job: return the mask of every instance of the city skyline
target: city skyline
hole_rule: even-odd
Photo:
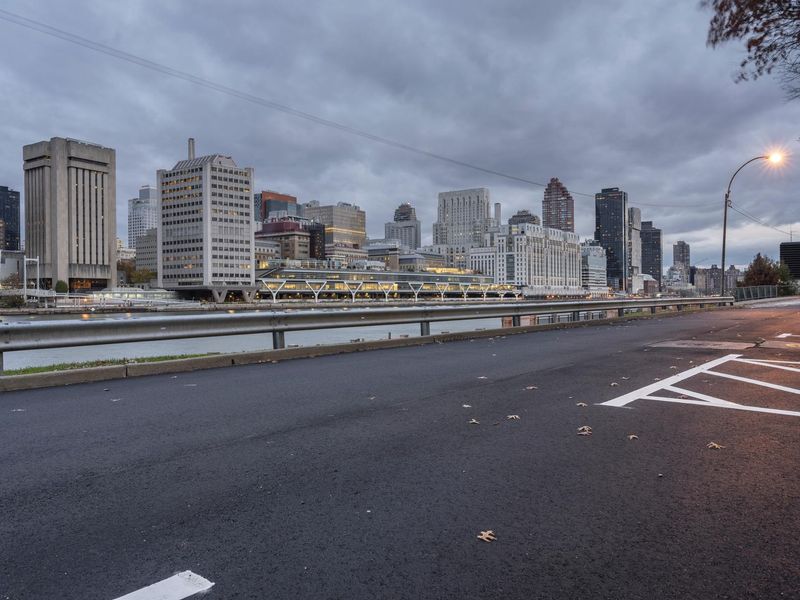
[[[275,5],[290,25],[266,35],[244,35],[210,44],[202,33],[215,25],[221,6],[191,15],[184,45],[159,34],[186,16],[178,9],[142,4],[110,12],[91,2],[74,5],[10,3],[8,8],[88,37],[114,32],[100,41],[227,83],[252,80],[250,91],[295,104],[411,144],[545,183],[557,173],[575,198],[576,232],[587,238],[593,229],[593,199],[579,195],[615,185],[629,192],[630,202],[663,229],[665,247],[684,238],[706,265],[719,260],[722,196],[727,179],[738,164],[774,144],[792,146],[796,133],[787,132],[784,124],[798,121],[800,106],[786,102],[772,78],[736,86],[731,75],[739,61],[736,48],[705,48],[706,13],[694,6],[678,8],[668,13],[630,1],[609,8],[587,5],[579,13],[556,6],[538,14],[535,26],[551,32],[593,22],[612,22],[624,14],[631,27],[623,48],[604,48],[602,27],[597,40],[565,44],[559,61],[596,52],[609,63],[601,81],[580,69],[558,74],[563,85],[545,89],[538,85],[557,65],[536,49],[547,42],[520,30],[510,18],[487,23],[471,54],[463,55],[458,39],[481,21],[477,4],[466,3],[447,16],[419,2],[391,9],[385,18],[367,8],[355,20],[325,7],[305,25],[311,33],[302,36],[291,18],[296,8]],[[526,208],[537,214],[544,189],[520,184],[376,145],[179,82],[4,22],[0,46],[15,59],[2,76],[2,97],[14,124],[0,150],[0,184],[22,190],[20,147],[34,140],[60,136],[88,139],[118,150],[118,204],[144,184],[155,185],[155,171],[181,153],[184,138],[195,133],[207,151],[234,155],[255,166],[255,189],[276,189],[322,203],[353,202],[368,212],[368,234],[378,238],[398,201],[412,201],[423,224],[423,244],[430,243],[438,191],[488,186],[507,215]],[[776,226],[800,228],[792,204],[800,176],[792,165],[778,174],[752,169],[738,179],[732,195],[737,205]],[[786,236],[731,214],[728,260],[745,265],[757,251],[773,256]],[[315,36],[327,18],[347,32],[355,25],[374,25],[374,32],[361,42],[370,49],[352,71],[341,56],[352,57],[342,37]],[[660,68],[683,64],[678,92],[659,94],[662,71],[629,79],[662,50],[671,53]],[[311,70],[288,71],[279,61],[251,74],[250,56],[272,55],[271,44],[311,61]],[[503,56],[530,55],[535,75],[521,78],[522,66],[512,61],[479,86],[482,61],[493,52]],[[443,55],[431,66],[399,26],[385,27],[386,23],[415,23]],[[610,98],[617,87],[627,90],[612,103],[591,101],[565,91],[576,85]],[[224,16],[242,24],[256,20],[269,8],[245,7]],[[318,72],[330,67],[344,83],[333,96],[323,93],[332,81]],[[55,111],[36,110],[52,98],[51,89],[64,101]],[[656,39],[644,34],[657,11],[661,26]],[[395,89],[409,90],[408,107],[393,100]],[[454,86],[446,76],[451,63],[464,81]],[[124,238],[124,210],[119,204],[117,231]],[[474,97],[461,94],[463,85],[478,85]],[[485,115],[487,93],[499,109]],[[627,118],[641,121],[634,131],[624,126]],[[74,64],[89,64],[93,68],[75,71]],[[43,71],[43,57],[54,66]],[[49,89],[36,86],[45,77]],[[384,45],[397,50],[388,57]],[[494,90],[511,86],[498,97]],[[191,92],[191,107],[182,101]],[[279,91],[269,83],[280,79]],[[208,114],[233,116],[208,119]]]

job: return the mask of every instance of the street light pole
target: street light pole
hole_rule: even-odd
[[[725,271],[726,249],[727,219],[728,209],[731,204],[730,197],[732,184],[737,174],[747,165],[758,160],[767,160],[777,164],[782,160],[782,155],[778,153],[774,153],[769,155],[763,155],[752,158],[745,162],[735,171],[731,177],[725,194],[724,201],[723,232],[721,266],[721,296],[725,296],[726,286],[726,275]]]

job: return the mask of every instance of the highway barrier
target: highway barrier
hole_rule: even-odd
[[[522,317],[534,317],[553,322],[560,321],[559,315],[567,315],[570,321],[579,321],[591,317],[589,313],[600,312],[605,316],[622,317],[627,313],[645,311],[655,314],[659,310],[681,310],[692,307],[728,306],[733,304],[734,297],[718,297],[595,300],[532,302],[443,306],[413,306],[370,308],[346,308],[288,311],[265,311],[234,313],[147,317],[134,319],[74,320],[0,324],[0,376],[3,372],[3,353],[15,351],[220,336],[271,333],[273,349],[285,349],[285,332],[295,331],[420,323],[420,336],[429,336],[431,322],[494,318],[511,318],[512,328],[521,326]]]

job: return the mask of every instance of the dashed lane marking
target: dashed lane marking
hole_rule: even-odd
[[[151,585],[117,598],[116,600],[181,600],[210,589],[215,584],[190,571],[184,571]]]
[[[729,362],[738,362],[760,365],[769,368],[779,368],[794,371],[798,370],[784,365],[791,364],[800,364],[792,361],[760,361],[749,359],[742,359],[741,355],[729,354],[637,390],[599,404],[601,406],[623,407],[637,400],[645,400],[702,406],[710,406],[730,409],[800,417],[800,412],[756,406],[743,405],[723,399],[680,387],[676,384],[701,374],[712,375],[731,379],[750,384],[762,386],[794,394],[800,394],[800,389],[784,386],[750,378],[714,371],[714,368]],[[656,395],[665,391],[679,394],[683,397],[678,398]]]

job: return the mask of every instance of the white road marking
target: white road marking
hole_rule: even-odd
[[[659,348],[697,348],[708,349],[731,350],[744,350],[754,347],[755,344],[751,343],[723,341],[680,340],[667,341],[650,344],[650,347]]]
[[[711,371],[707,371],[708,374],[716,376],[761,386],[800,395],[800,389],[798,389],[780,385],[739,376],[726,373]]]
[[[608,401],[598,404],[602,406],[607,406],[627,408],[627,404],[637,400],[645,400],[701,406],[710,406],[730,409],[800,417],[800,412],[755,406],[742,405],[712,396],[677,386],[679,382],[701,374],[712,375],[761,386],[795,394],[800,394],[800,389],[784,386],[749,378],[713,371],[713,368],[728,362],[741,362],[773,368],[779,368],[800,372],[800,370],[774,364],[763,364],[757,360],[745,359],[736,354],[730,354],[687,370],[681,373]],[[657,395],[659,391],[668,391],[689,397],[677,398]],[[795,362],[785,361],[764,361],[768,363],[800,364]]]
[[[769,362],[754,360],[740,358],[733,361],[736,362],[751,364],[766,367],[773,368],[795,372],[800,373],[800,368],[793,367],[789,367],[784,365],[778,364],[773,364],[772,365],[773,361],[769,361]],[[789,363],[792,364],[800,364],[800,363]]]
[[[665,379],[649,385],[609,401],[600,403],[600,405],[620,407],[652,393],[706,371],[713,367],[726,362],[734,358],[738,358],[741,355],[731,354],[711,361]]]
[[[783,333],[776,336],[774,337],[781,339],[791,337],[800,337],[800,335],[788,333]]]
[[[120,597],[115,600],[181,600],[210,589],[215,584],[190,571],[185,571],[156,583]]]

